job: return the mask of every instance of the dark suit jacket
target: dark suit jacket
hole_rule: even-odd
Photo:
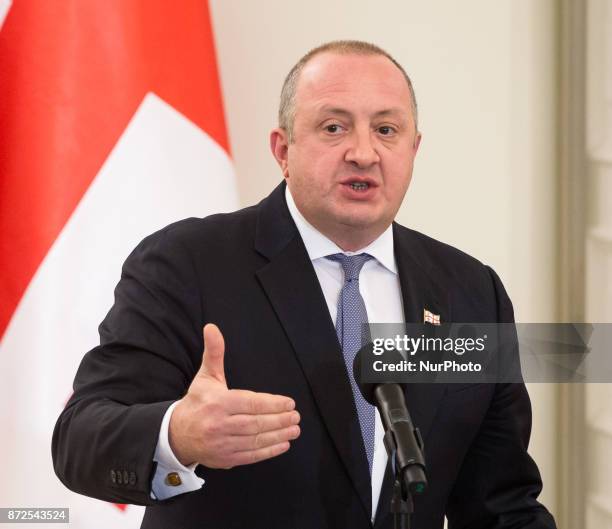
[[[260,204],[234,213],[180,221],[144,239],[126,261],[115,294],[115,303],[100,326],[101,345],[86,354],[75,378],[74,393],[57,422],[52,447],[55,470],[61,481],[74,491],[108,501],[147,505],[143,529],[307,528],[370,528],[371,486],[354,403],[337,337],[315,271],[287,208],[282,184]],[[554,520],[536,500],[542,486],[537,468],[527,453],[531,416],[529,399],[523,384],[473,385],[413,384],[405,392],[413,420],[425,439],[429,490],[415,501],[414,529],[441,529],[445,513],[452,528],[553,528]],[[202,325],[212,321],[219,326],[226,340],[225,370],[230,387],[292,396],[302,417],[301,434],[287,453],[272,460],[222,471],[199,466],[196,473],[207,481],[202,489],[164,501],[153,501],[150,496],[154,452],[163,415],[170,404],[184,395],[202,360]],[[407,322],[422,322],[424,307],[439,315],[444,322],[512,322],[512,306],[496,274],[469,255],[394,223],[394,243]],[[391,477],[387,468],[375,528],[392,528],[389,510]]]

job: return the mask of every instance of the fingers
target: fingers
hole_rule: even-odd
[[[233,415],[227,418],[224,425],[224,431],[233,435],[252,435],[279,430],[298,424],[300,421],[300,414],[296,411],[273,414],[247,415],[243,414]]]
[[[283,414],[270,416],[254,416],[240,415],[230,416],[218,430],[215,436],[215,440],[207,439],[213,446],[206,460],[201,460],[202,464],[211,468],[227,468],[254,463],[275,457],[287,451],[290,446],[290,442],[298,438],[301,432],[300,428],[297,424],[300,418],[296,411]],[[255,432],[257,428],[273,428],[269,430],[242,435],[234,433],[239,431]],[[273,429],[275,425],[289,423],[289,426]],[[231,432],[227,430],[232,428],[235,432]]]
[[[278,430],[252,435],[241,435],[229,437],[226,442],[226,449],[235,453],[246,451],[256,451],[263,448],[268,448],[289,441],[296,439],[300,434],[300,427],[296,425]]]
[[[246,390],[230,390],[226,402],[227,407],[226,411],[231,414],[248,414],[252,415],[269,414],[276,414],[291,411],[295,408],[295,402],[291,398],[284,396],[265,393],[258,393]]]
[[[225,348],[224,339],[218,327],[213,324],[208,324],[204,326],[203,332],[204,344],[203,360],[197,376],[206,376],[214,378],[219,381],[226,384],[224,369],[224,356]]]
[[[288,450],[290,446],[290,442],[282,442],[282,443],[271,446],[258,449],[239,452],[235,453],[232,458],[233,466],[252,464],[278,456],[282,454]]]

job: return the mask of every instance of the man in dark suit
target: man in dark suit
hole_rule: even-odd
[[[143,528],[390,528],[391,473],[381,441],[380,418],[360,403],[347,368],[346,328],[354,312],[375,321],[421,322],[426,309],[446,322],[512,322],[512,306],[495,272],[466,254],[392,222],[409,184],[420,139],[413,88],[403,69],[386,52],[364,42],[330,43],[307,54],[289,73],[281,95],[280,126],[271,133],[271,147],[286,180],[258,205],[230,214],[178,222],[145,239],[128,258],[115,293],[115,304],[100,327],[101,344],[86,355],[75,379],[75,392],[58,421],[53,438],[54,465],[59,478],[73,490],[105,500],[147,505]],[[555,528],[552,517],[536,499],[542,487],[538,471],[527,451],[531,420],[529,399],[523,384],[427,385],[409,385],[405,394],[413,420],[425,439],[429,490],[415,501],[414,528],[441,528],[446,514],[451,529]],[[351,278],[344,262],[359,258],[359,270]]]

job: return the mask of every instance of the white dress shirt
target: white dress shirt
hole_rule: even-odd
[[[339,295],[344,282],[344,274],[340,263],[324,258],[337,252],[349,255],[367,253],[374,258],[365,263],[360,273],[359,288],[367,310],[369,322],[394,323],[403,323],[404,319],[400,285],[393,249],[393,234],[391,226],[380,236],[368,246],[355,252],[345,252],[306,221],[296,206],[287,187],[286,199],[289,210],[303,241],[322,289],[331,318],[335,325]],[[159,499],[164,499],[200,488],[205,481],[194,475],[195,464],[189,467],[182,466],[172,452],[168,440],[168,429],[170,416],[176,403],[167,410],[162,423],[154,459],[158,464],[153,480],[151,497]],[[375,413],[375,443],[371,477],[372,493],[372,522],[375,516],[387,462],[387,456],[383,443],[384,431],[378,411]],[[165,483],[165,477],[170,472],[177,472],[181,479],[182,485],[170,486]]]

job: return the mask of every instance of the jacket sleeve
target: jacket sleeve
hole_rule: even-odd
[[[155,503],[150,497],[151,481],[155,469],[153,458],[163,416],[170,404],[184,395],[199,366],[203,349],[201,297],[193,262],[171,226],[145,239],[130,255],[123,266],[121,278],[115,290],[115,303],[99,327],[100,344],[85,355],[76,374],[73,394],[56,423],[52,441],[52,452],[55,472],[63,483],[73,491],[107,501],[145,505]]]
[[[531,429],[531,407],[528,393],[523,383],[498,383],[495,387],[489,408],[480,428],[467,453],[447,505],[447,515],[450,529],[552,529],[556,527],[553,517],[536,499],[542,488],[541,477],[534,461],[527,452]],[[514,322],[512,305],[500,280],[493,270],[489,269],[497,304],[497,321],[501,323]]]

